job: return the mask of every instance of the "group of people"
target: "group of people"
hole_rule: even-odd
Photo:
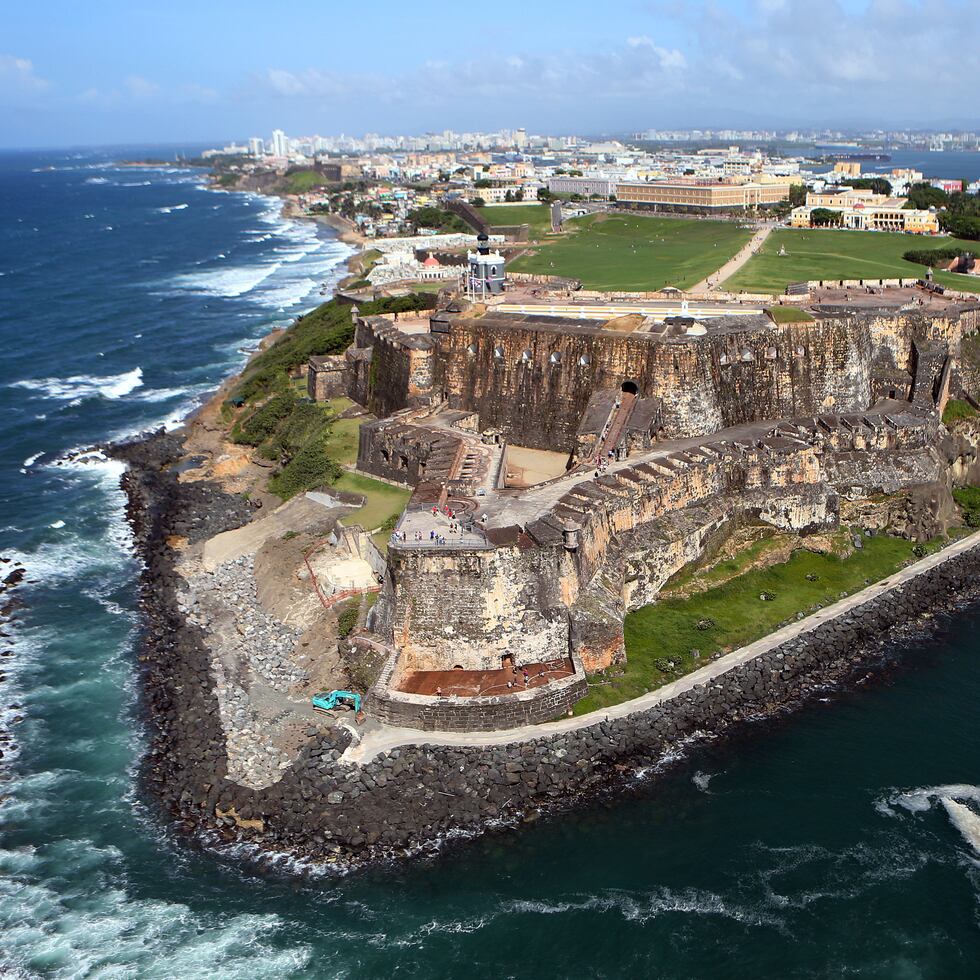
[[[609,450],[606,456],[600,454],[596,456],[594,462],[595,468],[594,479],[598,480],[600,476],[604,474],[608,468],[610,461],[614,458],[615,454],[613,450]]]
[[[529,686],[530,676],[526,667],[519,668],[515,665],[512,669],[512,672],[516,677],[512,680],[508,680],[507,684],[507,688],[510,689],[517,687],[519,685],[519,681],[516,676],[519,672],[519,669],[522,675],[525,688]]]

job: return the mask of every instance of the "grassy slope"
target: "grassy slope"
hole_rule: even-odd
[[[873,278],[918,278],[924,275],[926,267],[901,259],[904,252],[918,248],[962,246],[975,251],[977,244],[949,238],[924,240],[914,236],[892,233],[816,230],[777,229],[768,238],[759,253],[751,258],[736,274],[724,283],[726,289],[759,292],[782,292],[787,283],[814,279]],[[948,286],[965,291],[980,292],[980,277],[937,272],[934,279]],[[782,245],[788,254],[784,256],[777,255]]]
[[[373,530],[381,526],[387,519],[400,515],[412,492],[407,488],[398,487],[351,472],[346,472],[331,486],[339,490],[362,494],[367,498],[364,506],[343,518],[342,523],[347,526],[358,524],[368,530]]]
[[[591,215],[568,223],[566,227],[577,229],[539,248],[534,255],[520,258],[511,265],[514,271],[567,276],[580,279],[586,288],[650,291],[669,285],[685,288],[692,286],[720,267],[750,239],[752,233],[728,222],[670,219],[651,217]]]
[[[864,547],[846,558],[798,550],[789,561],[745,573],[725,583],[685,598],[668,596],[629,615],[625,623],[627,662],[623,676],[595,677],[588,695],[574,707],[577,715],[640,696],[706,664],[714,654],[735,649],[766,635],[783,623],[839,600],[841,592],[851,593],[888,576],[916,557],[908,540],[884,536],[864,539]],[[923,547],[928,551],[941,547],[941,540]],[[697,629],[698,621],[712,623],[709,629]],[[768,592],[775,597],[765,602],[759,597]],[[700,650],[700,657],[694,657],[692,650]]]
[[[532,237],[538,237],[551,232],[550,207],[540,204],[523,204],[519,203],[512,205],[488,206],[479,210],[481,215],[493,226],[510,226],[524,224],[530,224]]]

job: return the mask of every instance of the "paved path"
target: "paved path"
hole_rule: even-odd
[[[829,620],[835,619],[945,562],[980,545],[980,530],[862,590],[797,622],[784,627],[755,642],[730,653],[667,685],[632,700],[584,715],[547,723],[491,732],[454,733],[421,731],[389,726],[371,720],[355,734],[362,736],[345,751],[342,761],[364,765],[378,755],[402,745],[423,745],[492,746],[523,742],[573,731],[646,710],[676,697],[764,654],[773,648],[813,629]]]
[[[773,225],[765,225],[756,231],[748,243],[723,265],[708,277],[692,287],[689,292],[695,293],[716,291],[721,288],[721,284],[736,273],[752,256],[763,244],[773,229]]]

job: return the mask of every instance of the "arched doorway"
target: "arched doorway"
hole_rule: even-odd
[[[638,387],[636,383],[632,381],[624,381],[621,388],[623,393],[627,393],[633,395],[638,395]]]

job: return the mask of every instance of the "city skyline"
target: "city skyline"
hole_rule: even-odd
[[[14,147],[141,142],[211,141],[272,132],[377,132],[476,131],[523,125],[529,132],[623,134],[654,128],[902,128],[944,130],[980,128],[975,108],[963,108],[953,94],[980,66],[966,0],[836,0],[814,10],[798,0],[720,0],[714,3],[628,2],[603,8],[601,19],[584,0],[571,0],[556,10],[503,0],[490,11],[420,1],[409,13],[394,1],[376,4],[370,24],[359,11],[299,3],[287,19],[269,20],[268,9],[250,1],[192,6],[179,1],[163,9],[109,0],[83,12],[64,2],[9,12],[0,53],[0,107],[6,119],[0,146]],[[50,30],[53,14],[61,29]]]

